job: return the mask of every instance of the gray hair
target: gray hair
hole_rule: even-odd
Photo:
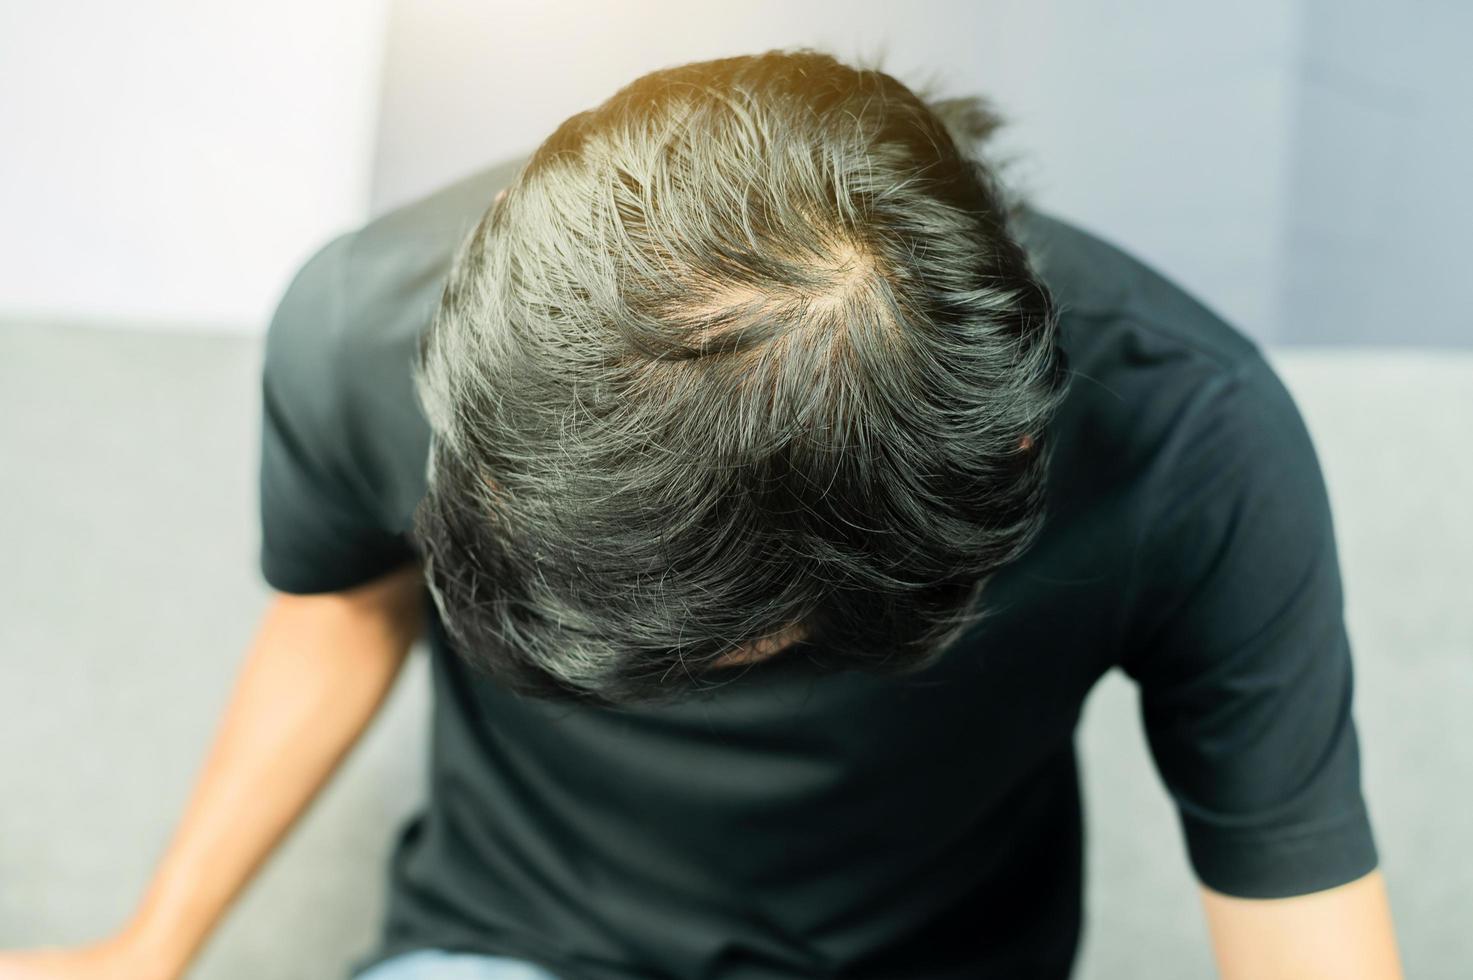
[[[413,522],[433,597],[462,657],[512,688],[535,696],[610,704],[663,700],[717,682],[711,663],[794,622],[807,628],[801,645],[839,667],[912,672],[932,662],[985,613],[979,600],[987,579],[1030,546],[1043,521],[1048,424],[1067,388],[1053,300],[1010,231],[1012,200],[977,152],[1001,121],[984,99],[926,100],[887,74],[804,48],[688,64],[647,74],[556,128],[459,248],[414,368],[417,393],[433,433],[429,485]]]

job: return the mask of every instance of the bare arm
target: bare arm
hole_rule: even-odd
[[[181,819],[132,920],[116,937],[82,950],[50,950],[0,955],[0,978],[118,976],[119,964],[127,964],[128,976],[170,978],[181,975],[233,901],[306,808],[371,721],[389,691],[422,624],[420,569],[411,566],[359,587],[338,593],[304,596],[279,594],[269,605],[243,663],[213,743]]]
[[[1199,885],[1200,892],[1222,980],[1401,980],[1402,974],[1384,882],[1378,869],[1348,884],[1304,895],[1277,899],[1247,899],[1223,895]]]

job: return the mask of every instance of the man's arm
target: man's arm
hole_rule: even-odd
[[[1222,975],[1229,980],[1401,977],[1385,890],[1377,868],[1379,857],[1361,784],[1359,742],[1354,713],[1354,673],[1332,512],[1313,442],[1291,395],[1264,360],[1254,357],[1204,380],[1177,417],[1175,429],[1155,458],[1153,503],[1141,511],[1142,545],[1122,666],[1139,683],[1141,717],[1156,768],[1175,805]]]
[[[1402,973],[1384,881],[1378,869],[1346,884],[1303,895],[1273,899],[1247,899],[1223,895],[1199,884],[1200,892],[1221,980],[1402,980]]]
[[[358,740],[388,693],[422,624],[422,572],[414,564],[349,590],[311,595],[278,594],[268,606],[242,667],[212,746],[177,829],[131,922],[114,937],[81,949],[52,949],[0,954],[0,980],[115,978],[146,980],[180,977],[228,908]]]

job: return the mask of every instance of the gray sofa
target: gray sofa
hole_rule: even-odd
[[[267,594],[256,573],[255,452],[259,339],[232,335],[103,330],[59,324],[13,323],[0,328],[0,534],[7,552],[0,583],[0,948],[85,941],[116,927],[136,901],[183,805]],[[1473,971],[1473,648],[1473,352],[1271,350],[1317,441],[1337,521],[1355,660],[1364,778],[1409,977],[1454,980]],[[421,798],[427,678],[420,649],[383,712],[322,795],[245,893],[190,973],[200,980],[336,978],[371,941],[379,913],[381,869],[393,832]],[[1128,680],[1112,672],[1090,696],[1080,734],[1088,812],[1087,920],[1078,978],[1212,977],[1208,940],[1172,810],[1150,767]]]

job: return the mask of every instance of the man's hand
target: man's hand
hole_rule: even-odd
[[[125,933],[106,940],[79,947],[47,947],[16,951],[0,951],[0,980],[117,980],[122,977],[131,980],[174,980],[179,971],[148,952]]]
[[[1200,885],[1200,892],[1222,980],[1403,980],[1384,881],[1378,869],[1348,884],[1304,895],[1277,899],[1247,899],[1223,895]]]

